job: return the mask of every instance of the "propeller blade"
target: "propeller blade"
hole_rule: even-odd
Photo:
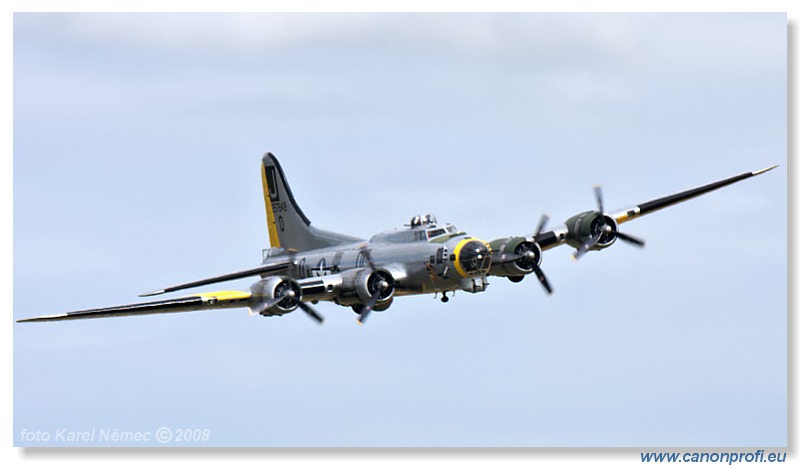
[[[369,300],[364,306],[359,317],[358,322],[359,324],[363,324],[368,316],[374,308],[384,289],[379,289]]]
[[[547,214],[543,214],[540,219],[539,223],[536,229],[534,236],[534,238],[538,237],[539,235],[542,231],[549,220],[549,216]]]
[[[320,325],[324,322],[324,318],[318,313],[309,305],[303,302],[299,302],[298,305],[301,309],[313,319],[317,321]]]
[[[602,232],[592,237],[592,239],[586,243],[580,246],[577,251],[573,255],[573,259],[577,261],[581,257],[598,243],[599,240],[602,235]]]
[[[287,298],[295,296],[295,292],[291,289],[282,295],[267,302],[261,303],[265,306],[261,311],[272,308]]]
[[[597,203],[598,209],[601,214],[605,213],[603,203],[602,190],[600,185],[596,185],[595,187],[594,185],[594,191]]]
[[[366,310],[366,307],[359,316],[360,317],[356,320],[359,325],[363,325],[365,322],[371,310]]]
[[[642,248],[645,246],[645,241],[639,238],[621,232],[617,232],[617,237],[622,240]]]
[[[367,261],[372,271],[376,270],[376,268],[373,260],[371,255],[371,251],[368,249],[364,248],[363,251]]]
[[[386,290],[390,288],[389,283],[383,280],[377,287],[374,293],[363,307],[360,313],[359,319],[356,321],[360,324],[363,324],[370,313],[374,308],[381,296]]]
[[[533,269],[538,279],[549,295],[553,293],[552,288],[540,267],[535,263],[533,265]]]
[[[295,292],[290,289],[285,292],[284,294],[269,301],[262,301],[250,308],[250,315],[254,316],[261,313],[274,307],[287,298],[295,296]]]

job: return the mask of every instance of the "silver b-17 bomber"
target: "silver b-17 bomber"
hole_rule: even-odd
[[[423,294],[440,294],[443,302],[449,301],[448,294],[460,290],[478,294],[486,290],[489,276],[505,277],[517,283],[527,275],[534,274],[548,294],[554,290],[540,267],[543,252],[564,244],[574,247],[573,258],[610,247],[617,239],[642,247],[642,240],[619,231],[619,225],[642,216],[765,172],[777,166],[749,172],[613,212],[605,212],[601,189],[595,186],[597,209],[577,214],[555,228],[546,230],[547,216],[541,218],[535,231],[529,235],[500,238],[488,242],[471,236],[448,223],[440,224],[433,215],[415,216],[402,228],[377,234],[367,240],[323,230],[313,226],[296,202],[277,159],[270,152],[263,157],[261,171],[267,221],[271,248],[264,251],[262,266],[169,287],[139,296],[153,296],[216,283],[251,277],[260,277],[248,291],[216,291],[171,299],[23,319],[17,322],[35,322],[140,315],[248,307],[251,315],[280,316],[299,309],[321,324],[324,318],[309,304],[327,301],[352,308],[358,315],[358,322],[363,324],[372,311],[384,311],[391,306],[395,297]]]

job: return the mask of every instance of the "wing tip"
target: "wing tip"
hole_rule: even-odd
[[[51,316],[44,316],[25,318],[14,321],[17,323],[40,322],[56,321],[65,317],[65,315],[55,315]]]
[[[150,292],[144,293],[137,296],[141,297],[147,297],[160,295],[166,293],[166,290],[161,289],[163,290],[158,290]]]
[[[767,172],[779,166],[779,164],[776,164],[759,170],[753,171],[751,174],[754,176]]]

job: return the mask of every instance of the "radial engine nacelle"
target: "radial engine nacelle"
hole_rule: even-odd
[[[514,277],[527,275],[533,271],[533,264],[540,265],[542,258],[542,250],[540,246],[531,239],[524,237],[507,237],[493,240],[489,243],[492,249],[492,258],[493,262],[488,275]]]
[[[302,301],[302,290],[297,281],[292,278],[284,276],[274,276],[260,280],[251,286],[250,314],[259,314],[266,316],[281,315],[295,311]]]
[[[618,225],[615,219],[607,214],[601,213],[597,211],[587,211],[574,216],[568,219],[565,223],[568,230],[566,241],[569,245],[579,249],[583,246],[588,246],[586,250],[602,250],[612,245],[617,238],[618,229]]]
[[[349,306],[371,304],[377,310],[386,309],[392,302],[398,283],[403,281],[407,275],[403,269],[391,265],[377,268],[366,268],[342,273],[342,283],[336,290],[336,303]]]
[[[598,210],[581,213],[568,219],[565,223],[567,230],[566,242],[577,249],[573,256],[576,260],[589,251],[593,250],[598,251],[609,247],[619,238],[626,242],[639,247],[644,247],[644,241],[634,236],[619,232],[617,219],[608,214],[604,210],[602,190],[599,186],[595,186],[594,191]],[[672,196],[667,198],[667,203],[675,203]],[[696,196],[692,190],[690,196]],[[659,200],[651,203],[660,204]],[[641,212],[641,206],[637,209]]]

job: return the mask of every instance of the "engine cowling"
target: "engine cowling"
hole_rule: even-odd
[[[356,293],[359,299],[362,303],[367,303],[376,293],[379,295],[376,305],[381,305],[391,300],[395,289],[395,282],[393,276],[388,271],[381,269],[371,271],[363,270],[356,275],[355,282]]]
[[[343,281],[337,300],[338,303],[344,305],[360,305],[367,304],[377,292],[379,295],[375,304],[375,309],[380,310],[384,309],[391,303],[395,290],[396,283],[394,275],[386,269],[380,268],[375,270],[369,269],[362,269],[354,272],[353,271],[342,273]]]
[[[615,219],[607,214],[596,211],[584,212],[568,219],[565,223],[568,229],[568,233],[566,242],[573,247],[578,248],[597,237],[597,241],[588,249],[593,250],[599,250],[604,249],[612,245],[617,240],[618,225]]]
[[[302,299],[302,290],[299,284],[293,278],[282,276],[274,276],[260,280],[251,286],[251,303],[250,310],[251,314],[260,314],[264,316],[270,316],[287,314],[292,312],[297,309]]]
[[[536,242],[524,237],[510,237],[493,240],[489,243],[492,248],[493,262],[489,272],[490,275],[512,277],[516,278],[533,272],[533,264],[540,265],[542,258],[542,251],[540,246]],[[510,262],[503,262],[504,255],[517,258]]]

